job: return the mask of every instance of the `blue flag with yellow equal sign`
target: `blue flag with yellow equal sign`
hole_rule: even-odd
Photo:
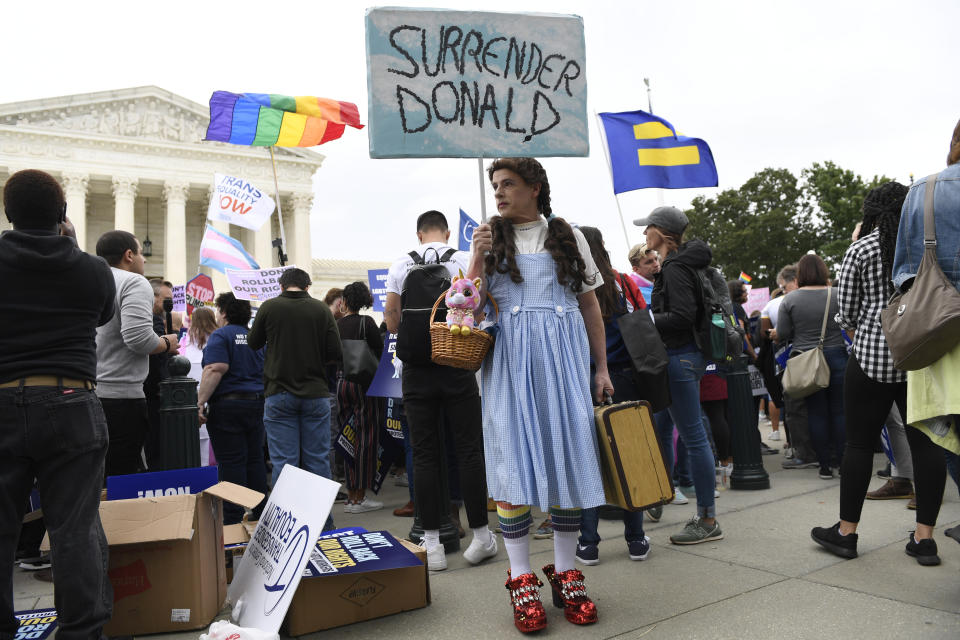
[[[645,188],[667,188],[671,189],[718,186],[718,177],[712,154],[706,142],[700,139],[677,135],[674,127],[666,120],[640,110],[630,112],[600,113],[609,152],[615,193]]]

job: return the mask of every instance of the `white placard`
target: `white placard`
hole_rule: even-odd
[[[385,7],[367,9],[366,34],[369,111],[369,149],[371,158],[417,157],[584,156],[589,155],[585,45],[583,21],[579,16],[536,13],[506,13]]]
[[[295,265],[287,265],[283,267],[270,268],[255,270],[242,270],[226,269],[226,275],[231,288],[237,299],[253,301],[262,301],[279,296],[281,292],[279,280],[284,271],[295,268]]]
[[[278,632],[323,526],[331,510],[340,485],[334,482],[293,466],[285,465],[280,475],[237,569],[228,592],[228,600],[233,606],[232,621],[242,627],[253,627],[269,633]]]
[[[215,173],[214,192],[211,197],[207,216],[209,220],[222,221],[256,231],[268,220],[275,207],[274,200],[251,183],[241,178]]]

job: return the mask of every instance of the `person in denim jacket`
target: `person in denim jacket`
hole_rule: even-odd
[[[936,186],[934,208],[938,264],[947,278],[960,290],[960,121],[953,132],[946,170],[941,173]],[[927,177],[912,184],[904,203],[898,232],[893,271],[893,284],[899,290],[906,281],[916,276],[924,251],[923,211]]]
[[[940,173],[935,185],[934,204],[937,262],[947,279],[960,290],[960,120],[952,133],[946,168]],[[923,178],[911,186],[903,206],[898,232],[892,278],[894,286],[900,289],[917,274],[924,252],[924,201],[929,178]],[[954,372],[946,363],[956,361],[946,356],[927,368],[907,374],[907,421],[912,426],[916,426],[930,418],[957,413],[953,409],[952,394],[933,394],[926,397],[920,393],[925,382],[950,390],[952,382],[960,377],[960,372]],[[921,564],[938,564],[937,549],[932,537],[937,513],[928,513],[923,516],[918,512],[916,530],[907,546],[907,553],[916,557]],[[946,451],[946,465],[955,481],[960,482],[958,475],[960,464],[956,455]],[[938,477],[933,488],[942,495],[945,473],[938,466],[934,470]],[[920,484],[915,481],[917,493],[921,491]]]

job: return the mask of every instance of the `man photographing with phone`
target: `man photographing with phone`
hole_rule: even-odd
[[[5,285],[0,307],[0,449],[0,637],[15,637],[19,624],[13,613],[12,565],[27,499],[36,478],[51,547],[59,637],[68,638],[98,638],[112,611],[112,589],[106,573],[107,545],[98,514],[108,436],[103,410],[94,390],[97,373],[96,329],[114,316],[115,282],[105,261],[78,249],[72,226],[66,218],[64,192],[54,177],[42,171],[28,170],[12,174],[3,188],[4,209],[14,229],[0,233],[0,281]]]

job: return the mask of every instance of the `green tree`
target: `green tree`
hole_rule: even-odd
[[[865,195],[872,189],[888,181],[888,178],[875,176],[868,182],[852,171],[843,169],[829,160],[822,164],[814,163],[810,168],[802,170],[803,185],[802,189],[805,197],[815,213],[818,242],[818,246],[813,247],[831,268],[840,263],[846,250],[851,242],[852,233],[856,225],[862,218],[862,206]]]
[[[690,220],[689,235],[706,240],[713,250],[714,264],[722,270],[728,279],[736,278],[741,270],[752,276],[754,286],[775,286],[776,275],[782,266],[796,261],[816,243],[816,229],[809,204],[797,179],[789,170],[768,168],[754,175],[738,189],[725,190],[713,198],[696,197],[686,212]]]

